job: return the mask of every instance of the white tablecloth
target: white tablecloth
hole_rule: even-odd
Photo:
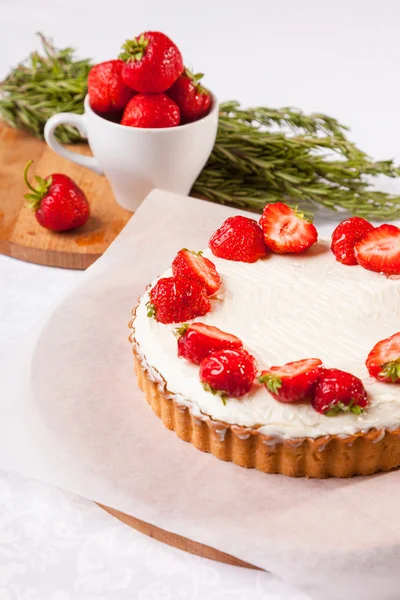
[[[174,549],[132,530],[103,511],[92,502],[11,473],[0,471],[0,600],[26,600],[36,598],[43,600],[103,600],[107,599],[130,600],[195,600],[220,599],[261,600],[304,600],[305,596],[293,590],[269,574],[232,567],[196,557]],[[52,302],[73,282],[81,276],[81,272],[47,268],[29,264],[0,256],[0,360],[9,348],[21,341],[31,325],[43,315]]]

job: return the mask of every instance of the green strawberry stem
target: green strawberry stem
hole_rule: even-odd
[[[189,324],[187,323],[185,323],[180,326],[181,327],[175,328],[173,332],[175,337],[178,339],[185,334],[189,326]]]
[[[387,363],[382,366],[382,370],[379,375],[385,378],[391,378],[392,382],[396,382],[400,380],[400,358],[395,360]]]
[[[51,176],[45,179],[35,175],[35,179],[39,187],[34,188],[28,179],[28,171],[34,160],[27,161],[24,171],[24,180],[28,188],[32,191],[23,196],[28,200],[28,204],[32,210],[37,210],[43,197],[47,194],[50,187],[52,183],[52,178]]]
[[[121,47],[122,51],[119,56],[120,59],[126,62],[131,62],[136,60],[140,60],[144,55],[149,42],[142,34],[139,39],[127,40],[125,42]]]
[[[259,378],[259,382],[266,385],[268,391],[273,392],[271,393],[277,394],[282,386],[282,381],[280,377],[276,375],[270,374],[266,373],[268,374],[261,375]]]
[[[204,73],[200,73],[194,74],[189,68],[185,67],[184,70],[183,75],[188,78],[193,82],[196,87],[196,89],[197,93],[209,95],[209,91],[205,88],[199,83],[202,78],[204,77]]]
[[[337,416],[339,414],[343,412],[351,412],[354,414],[359,415],[364,412],[364,408],[356,404],[356,403],[353,397],[348,405],[342,402],[339,402],[331,406],[324,414],[329,417]]]

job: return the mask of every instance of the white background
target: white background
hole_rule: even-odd
[[[400,3],[396,0],[338,0],[329,3],[322,0],[250,0],[244,1],[230,0],[155,0],[46,0],[0,0],[0,79],[37,44],[34,34],[37,30],[51,36],[59,47],[70,45],[77,47],[81,56],[89,56],[99,61],[116,57],[122,41],[146,29],[163,30],[181,47],[186,64],[206,74],[205,82],[221,100],[237,99],[248,105],[296,106],[308,111],[325,112],[351,126],[351,138],[376,158],[396,158],[400,163]],[[102,600],[108,598],[149,600],[196,599],[274,599],[299,600],[304,597],[266,575],[219,565],[171,550],[130,530],[112,519],[91,503],[11,474],[0,473],[0,599]],[[81,273],[42,268],[0,257],[0,358],[45,311],[49,304]],[[384,187],[400,193],[400,183],[384,182]]]

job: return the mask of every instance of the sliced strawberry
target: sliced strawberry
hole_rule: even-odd
[[[179,276],[197,280],[205,286],[209,295],[213,295],[219,288],[221,284],[221,280],[219,275],[213,262],[202,256],[202,252],[196,252],[185,249],[179,251],[172,264],[172,271],[174,276]]]
[[[355,245],[355,256],[358,263],[366,269],[390,275],[400,275],[400,229],[394,225],[388,224],[384,224],[371,231],[360,241]]]
[[[354,251],[355,244],[364,238],[368,233],[374,229],[373,225],[361,217],[353,217],[341,222],[335,229],[332,235],[332,240],[331,249],[336,258],[337,261],[347,265],[356,265],[357,262]]]
[[[317,241],[318,237],[317,231],[314,225],[305,219],[302,214],[292,209],[284,203],[267,204],[259,221],[263,231],[265,244],[269,250],[278,253],[299,253],[304,251]]]
[[[259,381],[265,384],[267,389],[272,396],[281,402],[290,403],[310,399],[314,387],[317,380],[323,369],[323,365],[321,359],[311,358],[287,363],[281,367],[274,366],[267,370],[262,371]]]
[[[219,229],[215,231],[209,241],[209,246],[213,254],[218,257],[229,260],[252,263],[266,256],[267,252],[263,237],[263,233],[257,222],[253,219],[241,216],[236,216],[227,218]]]
[[[200,378],[203,384],[205,390],[220,396],[225,404],[225,397],[239,397],[244,395],[250,391],[254,381],[257,367],[254,357],[244,350],[220,350],[212,353],[201,362],[200,369]]]
[[[361,380],[352,374],[336,369],[324,369],[318,378],[316,383],[312,400],[312,406],[318,412],[327,416],[334,416],[344,412],[351,412],[358,415],[362,413],[368,404],[367,395]]]
[[[150,300],[147,306],[148,308],[147,317],[154,317],[158,321],[162,323],[179,323],[187,321],[203,315],[211,310],[211,306],[205,286],[197,281],[179,277],[160,278],[150,292]]]
[[[400,333],[395,334],[378,342],[373,348],[367,357],[366,364],[369,374],[380,381],[390,383],[395,383],[400,382]]]
[[[178,340],[178,356],[182,357],[196,364],[200,364],[204,358],[213,352],[220,350],[231,349],[239,350],[244,347],[240,339],[233,335],[222,331],[216,327],[197,322],[190,325],[186,324],[176,330],[177,334],[180,336]]]

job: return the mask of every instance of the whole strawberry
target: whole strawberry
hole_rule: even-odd
[[[175,102],[166,95],[161,94],[138,94],[131,99],[126,106],[121,121],[121,125],[143,128],[164,128],[177,126],[180,122],[180,113],[179,108]]]
[[[122,60],[112,60],[95,65],[90,71],[88,77],[88,92],[90,101],[90,105],[93,110],[100,113],[106,113],[123,110],[128,102],[134,94],[133,90],[126,85],[123,80],[121,75],[124,64]]]
[[[209,241],[209,246],[212,252],[215,256],[229,260],[251,263],[255,262],[259,259],[265,257],[267,253],[262,231],[257,222],[253,219],[241,216],[235,216],[227,218],[220,228],[214,232]]]
[[[221,280],[219,275],[213,262],[202,256],[202,252],[196,252],[185,249],[180,250],[172,263],[172,271],[174,276],[179,276],[186,277],[197,280],[205,286],[209,295],[215,294],[221,285]]]
[[[38,176],[34,176],[39,186],[35,189],[28,180],[28,170],[33,161],[29,161],[25,167],[24,178],[30,192],[24,195],[29,205],[35,212],[36,219],[42,226],[53,231],[58,232],[66,231],[81,226],[88,220],[90,213],[89,205],[86,197],[84,193],[75,183],[71,178],[63,174],[53,174],[43,179]]]
[[[373,347],[366,360],[366,364],[369,374],[380,381],[387,383],[396,383],[400,382],[400,333],[397,333],[379,342]]]
[[[317,380],[312,401],[313,408],[318,412],[327,416],[334,416],[342,412],[351,412],[355,414],[361,414],[368,403],[367,399],[367,395],[361,380],[352,374],[336,369],[325,369]]]
[[[210,92],[200,85],[199,82],[202,78],[204,74],[194,74],[186,68],[183,73],[166,93],[177,103],[180,109],[182,123],[189,123],[200,119],[207,115],[210,109],[212,100]]]
[[[310,222],[300,213],[283,203],[266,204],[259,222],[264,234],[264,240],[268,249],[277,253],[299,253],[304,251],[316,242],[318,238],[318,234],[314,225]]]
[[[131,40],[127,40],[122,47],[122,51],[119,57],[125,63],[122,70],[122,76],[125,84],[137,92],[150,93],[160,93],[166,91],[176,81],[183,71],[184,67],[181,53],[175,44],[162,32],[145,32]]]
[[[179,336],[178,343],[178,356],[196,364],[200,364],[204,358],[213,352],[221,350],[230,349],[241,350],[243,345],[240,339],[233,335],[222,331],[216,327],[197,322],[190,324],[186,324],[176,330]]]
[[[147,316],[154,317],[158,321],[162,323],[181,323],[204,315],[211,310],[211,306],[210,301],[207,296],[207,291],[204,285],[196,281],[178,277],[160,278],[150,292],[150,300],[148,304],[148,309]]]
[[[277,400],[284,403],[291,403],[311,399],[317,379],[321,374],[323,369],[322,360],[311,358],[287,363],[283,367],[274,366],[269,369],[262,372],[259,378],[260,383],[264,383],[269,393]]]
[[[371,231],[355,245],[355,256],[358,263],[366,269],[388,275],[400,275],[400,229],[394,225],[390,224],[384,224]]]
[[[220,395],[225,403],[224,397],[241,397],[249,392],[253,384],[257,369],[254,357],[244,350],[231,350],[230,349],[217,351],[212,353],[201,362],[200,369],[200,378],[206,391]]]
[[[355,244],[364,238],[368,233],[374,229],[373,225],[361,217],[352,217],[341,222],[335,229],[332,235],[331,249],[337,260],[339,262],[346,265],[356,265],[357,263],[354,250]]]

